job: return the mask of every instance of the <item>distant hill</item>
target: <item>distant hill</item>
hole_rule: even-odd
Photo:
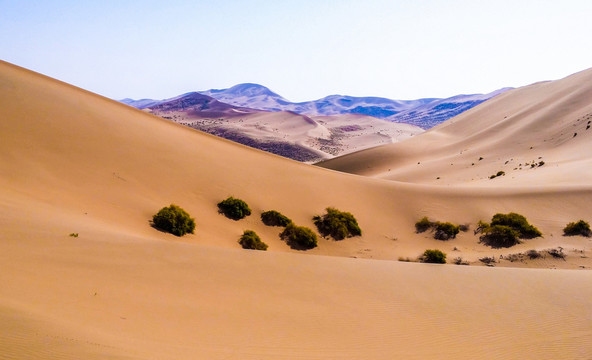
[[[411,124],[427,129],[431,128],[478,105],[483,102],[504,92],[512,88],[503,88],[487,94],[463,95],[459,95],[444,99],[438,99],[420,106],[407,110],[398,113],[387,117],[387,119],[395,122]]]
[[[359,114],[345,114],[326,116],[310,116],[289,111],[271,111],[254,109],[238,105],[231,105],[204,94],[196,92],[191,92],[173,98],[162,100],[138,100],[124,99],[123,102],[166,119],[245,145],[303,162],[314,162],[359,150],[400,141],[422,132],[421,128],[406,124],[401,124]],[[222,98],[230,96],[247,99],[259,98],[263,101],[267,98],[281,99],[278,95],[261,86],[246,84],[236,86],[230,89],[210,92],[216,93]]]
[[[445,99],[435,98],[425,98],[414,100],[395,100],[379,97],[357,97],[341,95],[331,95],[317,100],[302,102],[291,102],[264,86],[252,83],[242,83],[227,89],[213,89],[197,92],[216,99],[221,102],[236,106],[267,111],[289,111],[310,116],[321,116],[347,114],[355,114],[371,116],[394,122],[411,124],[427,130],[509,89],[505,88],[486,94],[459,95]],[[155,106],[165,101],[170,101],[188,94],[184,94],[174,98],[163,100],[144,99],[136,100],[127,98],[119,101],[141,109]]]

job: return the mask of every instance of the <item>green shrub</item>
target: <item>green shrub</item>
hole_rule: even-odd
[[[533,238],[542,236],[542,234],[537,228],[532,225],[528,223],[527,219],[523,216],[519,214],[511,212],[513,213],[503,214],[499,213],[494,215],[491,222],[491,226],[498,225],[507,226],[518,232],[518,237],[523,238]]]
[[[446,262],[446,254],[443,252],[437,249],[427,249],[423,254],[421,258],[421,261],[425,263],[434,263],[445,264]]]
[[[322,236],[331,236],[336,240],[340,240],[348,237],[361,235],[361,230],[354,216],[348,212],[342,212],[334,208],[328,207],[326,209],[327,213],[322,216],[317,216],[313,217],[313,221]]]
[[[436,232],[435,230],[434,238],[440,240],[448,240],[452,238],[456,238],[456,236],[460,230],[460,226],[453,224],[449,222],[437,222],[435,226]]]
[[[252,230],[245,230],[243,234],[239,240],[239,244],[245,249],[260,250],[266,251],[268,247],[268,245],[261,241],[260,237]]]
[[[579,220],[578,222],[572,222],[567,224],[563,230],[564,234],[564,236],[572,236],[579,235],[583,236],[588,237],[592,236],[592,231],[591,231],[589,223],[583,220]]]
[[[195,228],[195,222],[185,210],[176,205],[172,204],[168,207],[163,207],[158,213],[153,216],[153,223],[154,227],[163,231],[168,232],[177,236],[182,236],[188,233],[193,233]]]
[[[229,218],[235,220],[239,220],[247,216],[251,215],[251,210],[246,202],[240,199],[237,199],[231,196],[224,200],[219,203],[218,204],[219,211]]]
[[[310,229],[306,227],[298,226],[293,223],[289,223],[284,230],[280,235],[281,238],[286,241],[289,246],[295,249],[305,250],[306,249],[311,249],[317,246],[317,237],[315,233]]]
[[[70,233],[69,236],[72,237],[77,237],[80,235],[77,233]]]
[[[270,211],[263,212],[261,215],[261,219],[264,224],[268,226],[280,226],[284,227],[288,225],[288,224],[292,222],[289,218],[278,212],[274,210],[270,210]]]
[[[425,216],[415,223],[416,232],[418,233],[422,233],[428,230],[434,226],[434,223],[430,221],[427,217],[425,217]]]
[[[490,246],[494,248],[499,248],[510,247],[520,243],[519,236],[520,238],[520,233],[512,228],[508,226],[502,225],[492,225],[483,230],[484,235],[480,237],[480,241],[486,245]]]

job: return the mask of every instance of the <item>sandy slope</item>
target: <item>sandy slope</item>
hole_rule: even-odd
[[[589,306],[591,271],[494,269],[479,267],[436,266],[350,258],[395,259],[399,256],[416,256],[425,249],[437,247],[472,260],[484,255],[499,255],[504,251],[485,248],[469,232],[446,244],[412,232],[414,221],[422,215],[458,222],[473,222],[499,211],[520,211],[545,232],[545,238],[531,240],[505,253],[558,246],[590,252],[590,239],[560,237],[564,222],[590,214],[592,189],[586,185],[495,188],[490,189],[407,184],[344,174],[298,163],[215,138],[5,63],[0,63],[0,264],[0,333],[0,352],[5,358],[226,359],[356,359],[427,358],[527,358],[584,358],[592,356],[592,314]],[[258,219],[261,210],[276,209],[291,217],[296,223],[312,227],[311,219],[328,205],[355,213],[364,231],[364,236],[337,242],[324,239],[308,254],[341,256],[306,256],[288,248],[277,236],[279,229],[264,227]],[[174,201],[196,217],[197,232],[180,240],[148,226],[152,213]],[[235,223],[216,213],[216,203],[230,194],[246,199],[255,215]],[[242,251],[236,242],[243,229],[255,229],[270,246],[269,253]],[[568,261],[526,266],[576,267],[590,259],[569,252]]]
[[[320,164],[328,168],[386,179],[419,183],[476,185],[481,186],[512,186],[560,184],[571,185],[577,184],[590,185],[592,162],[591,152],[592,148],[592,85],[592,68],[557,81],[543,82],[506,92],[436,127],[416,138],[397,144],[364,151]],[[504,171],[506,175],[490,181],[489,177],[499,171]],[[538,166],[542,160],[544,165]]]

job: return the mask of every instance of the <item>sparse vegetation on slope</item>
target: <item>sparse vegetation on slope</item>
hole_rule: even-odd
[[[254,231],[250,230],[245,230],[243,234],[239,240],[239,244],[245,249],[257,250],[261,250],[265,251],[268,247]]]
[[[251,215],[251,210],[246,202],[240,199],[235,198],[231,196],[226,199],[222,201],[218,204],[219,211],[229,218],[235,220],[239,220],[247,216]]]
[[[310,229],[302,226],[298,226],[293,223],[289,223],[284,230],[280,235],[281,238],[286,241],[289,246],[295,249],[302,250],[312,249],[317,246],[317,237],[315,233]]]
[[[289,218],[279,212],[274,210],[269,210],[271,211],[266,211],[261,214],[261,219],[264,224],[268,226],[279,226],[284,227],[288,225],[288,224],[292,222]]]
[[[579,235],[583,236],[588,237],[592,236],[592,231],[591,231],[589,223],[583,220],[579,220],[578,222],[572,222],[567,224],[563,230],[564,234],[564,236],[574,236]]]
[[[168,207],[162,208],[158,213],[153,216],[153,223],[154,227],[163,231],[168,232],[177,236],[182,236],[188,233],[193,233],[195,228],[195,221],[185,210],[174,204],[172,204]]]
[[[337,240],[341,240],[347,237],[355,236],[359,236],[362,232],[355,218],[351,213],[340,211],[334,208],[329,207],[325,209],[327,212],[325,215],[313,217],[313,221],[322,236],[330,236]]]

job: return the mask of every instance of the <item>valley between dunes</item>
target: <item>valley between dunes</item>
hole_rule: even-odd
[[[460,128],[463,115],[404,142],[359,152],[327,162],[342,170],[365,175],[348,174],[292,161],[208,135],[1,61],[0,66],[0,263],[0,354],[7,359],[204,359],[474,359],[584,359],[592,357],[592,276],[590,255],[592,240],[582,237],[562,237],[564,224],[583,218],[590,222],[592,185],[587,174],[590,157],[582,129],[570,142],[563,129],[591,111],[583,105],[588,71],[569,81],[571,91],[554,86],[548,100],[558,104],[531,116],[539,107],[521,113],[533,122],[540,117],[561,120],[551,141],[531,128],[493,123],[499,116],[514,116],[528,99],[525,88],[510,91],[469,111],[474,116],[491,119],[490,132],[471,137],[472,128]],[[514,211],[523,214],[545,234],[509,249],[485,248],[471,230],[446,243],[414,232],[414,223],[422,216],[474,226],[478,220],[489,220],[494,213]],[[318,248],[305,252],[292,250],[278,238],[279,228],[265,227],[258,218],[262,211],[276,209],[300,224],[314,229],[311,218],[329,205],[355,214],[364,236],[337,241],[320,238]],[[566,261],[549,258],[518,263],[500,260],[496,267],[439,265],[397,262],[398,257],[415,257],[428,248],[437,248],[478,265],[478,258],[560,247],[567,253]],[[513,184],[510,174],[495,180],[467,180],[493,171],[509,156],[530,158],[519,148],[511,149],[515,136],[539,147],[546,164]],[[154,230],[149,222],[155,211],[171,203],[178,204],[196,218],[196,234],[179,238]],[[217,214],[216,203],[232,194],[248,202],[254,214],[238,222]],[[267,252],[241,250],[236,241],[245,229],[255,230],[270,247]],[[454,157],[461,142],[466,162],[483,155],[481,169],[464,163],[462,171],[454,172],[435,161]],[[494,105],[503,100],[515,102],[515,107],[502,111]],[[431,169],[418,171],[410,165],[431,160]],[[450,146],[441,148],[443,138],[453,139]],[[421,151],[413,147],[423,139]]]

